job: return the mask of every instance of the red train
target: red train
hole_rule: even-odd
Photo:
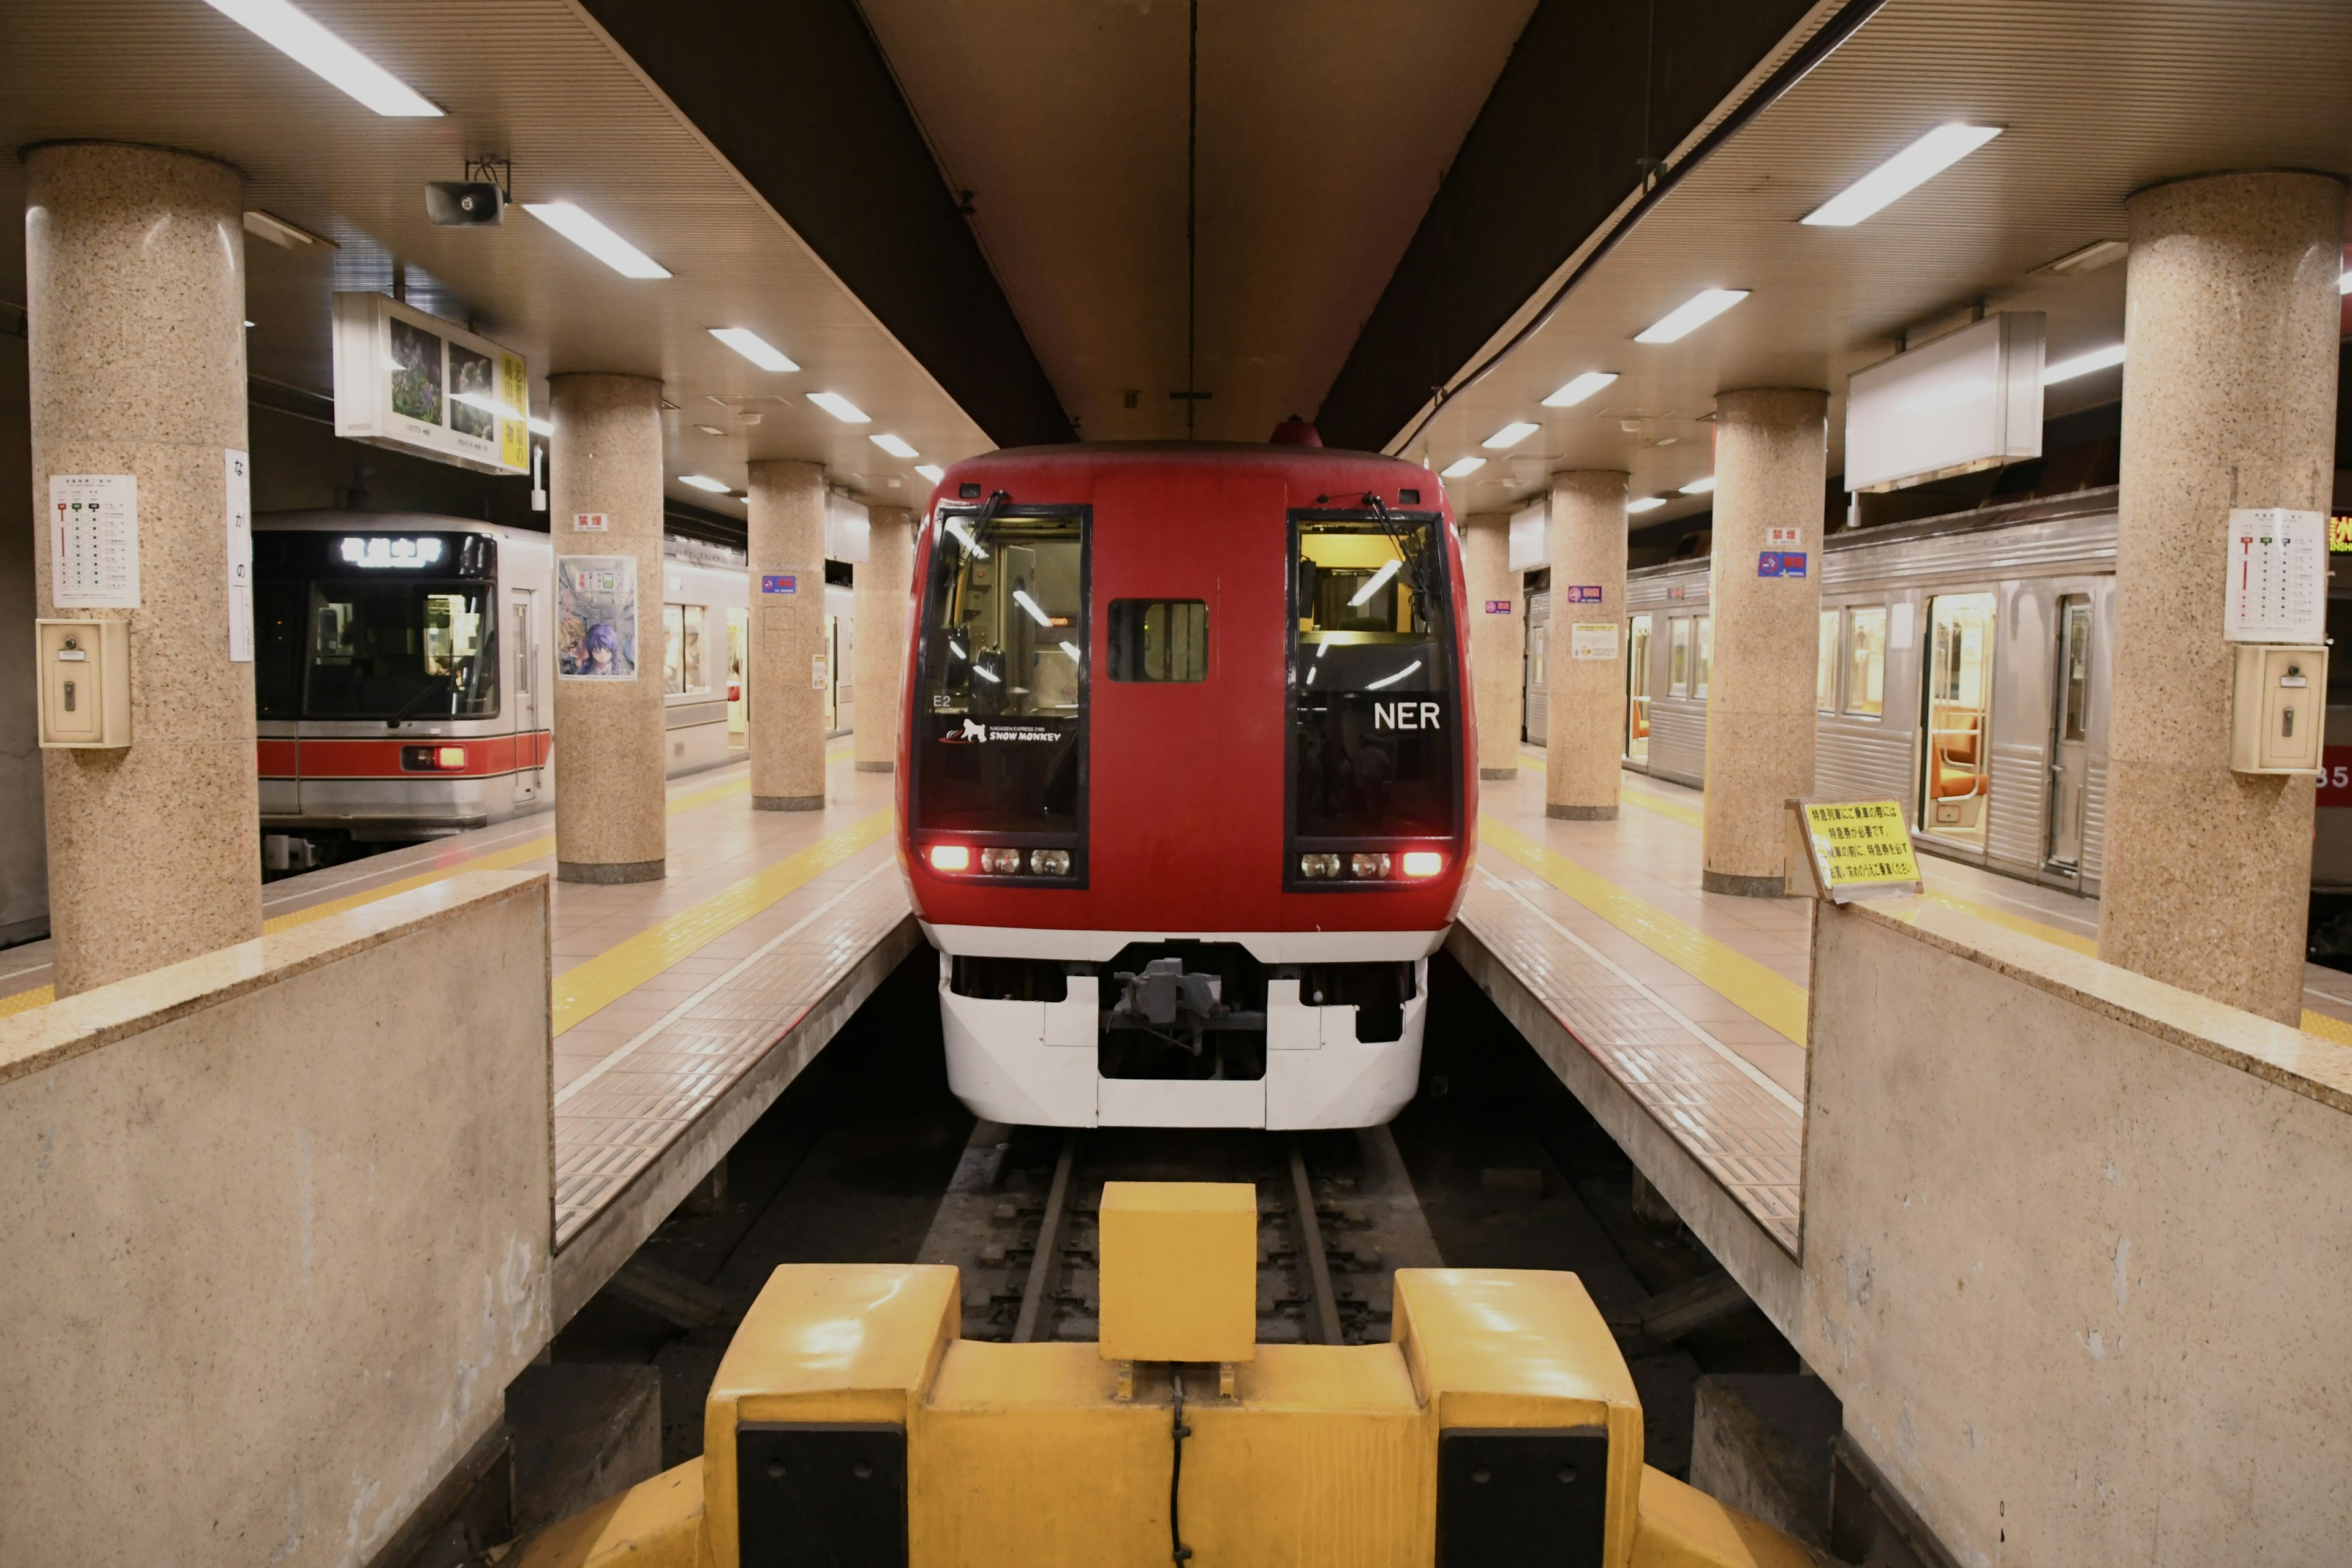
[[[1414,1091],[1426,1004],[1426,964],[1458,908],[1475,840],[1476,783],[1459,536],[1435,477],[1405,461],[1308,445],[1098,445],[1001,451],[953,466],[939,484],[917,543],[912,634],[898,764],[899,853],[916,911],[942,958],[940,995],[951,1087],[976,1113],[1010,1123],[1343,1128],[1384,1123]]]

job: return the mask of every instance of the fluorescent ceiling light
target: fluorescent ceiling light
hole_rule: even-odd
[[[1716,487],[1716,478],[1710,475],[1680,487],[1679,493],[1685,495],[1695,495],[1711,492]]]
[[[1487,460],[1484,458],[1475,456],[1466,456],[1457,459],[1441,471],[1441,478],[1450,479],[1464,477],[1485,466]]]
[[[527,422],[529,430],[535,435],[551,437],[554,432],[554,427],[550,420],[531,416]]]
[[[929,482],[935,485],[943,479],[943,467],[928,463],[915,466],[914,471]]]
[[[869,416],[846,398],[836,393],[827,391],[809,394],[809,401],[842,422],[855,424],[870,422]]]
[[[1620,378],[1617,374],[1593,371],[1580,374],[1542,401],[1545,406],[1559,408],[1574,406]]]
[[[636,279],[667,279],[672,274],[578,205],[566,202],[522,204],[526,211],[625,276]]]
[[[1805,225],[1820,226],[1851,226],[1866,219],[2001,133],[2001,128],[1948,123],[1926,134],[1801,220]]]
[[[1503,426],[1484,441],[1481,446],[1488,449],[1504,449],[1516,445],[1536,431],[1539,426],[1531,423],[1515,421]]]
[[[1632,514],[1639,514],[1658,509],[1667,504],[1664,498],[1654,496],[1649,496],[1632,500],[1627,504],[1626,510]]]
[[[285,0],[206,0],[215,8],[379,114],[390,117],[440,117],[443,111]]]
[[[793,372],[800,368],[793,361],[749,329],[735,327],[709,330],[711,335],[764,370],[774,372]]]
[[[1636,342],[1666,343],[1676,342],[1747,298],[1749,291],[1713,289],[1703,290],[1635,336]]]
[[[919,456],[918,450],[904,439],[893,434],[885,433],[868,436],[869,441],[890,455],[902,458],[911,458]]]
[[[1406,667],[1388,676],[1366,683],[1366,689],[1380,689],[1394,684],[1423,668],[1423,660],[1416,659]]]
[[[731,493],[731,487],[725,482],[710,477],[688,474],[680,476],[680,482],[708,491],[718,493]]]
[[[1401,561],[1393,559],[1381,565],[1377,571],[1356,593],[1349,601],[1350,607],[1362,607],[1401,568]]]
[[[2125,345],[2117,343],[2046,365],[2041,375],[2042,385],[2049,385],[2122,364],[2126,355]]]
[[[2104,239],[2095,241],[2034,268],[2034,272],[2063,276],[2073,276],[2095,270],[2124,258],[2130,247],[2126,240]]]
[[[1030,616],[1038,626],[1050,628],[1054,624],[1052,620],[1036,604],[1024,589],[1015,588],[1012,595],[1015,603]]]
[[[1061,641],[1058,646],[1074,662],[1081,660],[1081,651],[1074,643],[1067,641]]]

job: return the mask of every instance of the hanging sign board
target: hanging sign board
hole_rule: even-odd
[[[1606,661],[1617,658],[1618,644],[1618,628],[1614,623],[1571,623],[1570,658],[1577,661],[1592,660]]]
[[[1902,806],[1895,801],[1831,802],[1799,800],[1790,802],[1819,895],[1839,904],[1864,898],[1921,892],[1924,887]]]
[[[2231,510],[2229,520],[2224,634],[2226,642],[2316,645],[2326,640],[2327,518],[2320,512],[2277,508]]]
[[[520,354],[383,295],[371,292],[339,292],[333,297],[336,435],[485,472],[519,475],[530,471],[527,363]]]
[[[126,475],[52,475],[49,479],[48,521],[52,580],[51,605],[57,610],[105,607],[137,608],[140,604],[137,477]]]

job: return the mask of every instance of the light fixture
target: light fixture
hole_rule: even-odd
[[[390,117],[440,117],[444,112],[286,0],[206,0],[215,8],[380,115]]]
[[[1804,225],[1819,226],[1850,226],[1863,222],[2001,133],[2000,128],[1948,123],[1927,133],[1802,219]]]
[[[948,646],[956,658],[968,660],[969,655],[966,649],[956,639],[949,638]]]
[[[2074,276],[2098,269],[2123,258],[2129,251],[2127,241],[2109,238],[2095,241],[2032,269],[2036,273],[2063,276]]]
[[[538,417],[531,417],[527,420],[528,428],[531,434],[551,438],[554,432],[554,427],[551,420]]]
[[[1709,493],[1716,489],[1716,477],[1709,475],[1680,487],[1679,493],[1685,495],[1696,495]]]
[[[1406,678],[1423,668],[1423,661],[1417,659],[1406,667],[1386,677],[1367,682],[1366,689],[1377,689],[1388,687]]]
[[[891,456],[902,458],[911,458],[919,455],[916,448],[896,434],[885,434],[869,435],[868,440]]]
[[[2122,364],[2126,356],[2125,345],[2116,343],[2045,365],[2041,375],[2041,384],[2046,386]]]
[[[1028,614],[1038,626],[1049,628],[1054,625],[1053,621],[1036,604],[1024,589],[1015,588],[1012,595],[1017,605]]]
[[[708,436],[718,437],[723,436],[724,432],[720,427],[706,424],[698,424],[694,426],[698,431]]]
[[[252,329],[256,327],[257,323],[251,320],[244,320],[244,327],[247,329]]]
[[[709,329],[711,335],[763,370],[773,372],[793,372],[800,368],[798,364],[751,330],[738,327]]]
[[[1617,374],[1593,371],[1580,374],[1565,384],[1542,401],[1547,407],[1563,408],[1574,406],[1620,378]]]
[[[836,393],[827,391],[809,394],[807,400],[844,423],[860,424],[870,422],[869,416],[846,398]]]
[[[1002,684],[1002,677],[975,663],[972,668],[973,673],[993,684]]]
[[[1397,574],[1401,566],[1401,561],[1393,559],[1383,563],[1349,600],[1349,607],[1361,607]]]
[[[624,276],[635,279],[668,279],[672,274],[577,205],[567,202],[521,204],[526,211]]]
[[[700,489],[716,493],[731,493],[731,488],[728,483],[708,476],[688,474],[680,476],[680,482]]]
[[[1629,501],[1625,509],[1629,514],[1639,514],[1656,510],[1667,504],[1666,500],[1664,497],[1649,496]]]
[[[1446,479],[1461,478],[1474,472],[1486,465],[1487,458],[1475,456],[1465,456],[1458,458],[1441,471],[1441,477]]]
[[[1061,641],[1058,646],[1074,662],[1079,661],[1081,658],[1080,650],[1075,644],[1067,641]]]
[[[1515,421],[1502,426],[1482,443],[1483,447],[1492,450],[1507,448],[1516,445],[1536,431],[1539,427],[1532,423]]]
[[[914,471],[929,482],[936,485],[943,479],[944,470],[940,466],[932,464],[919,464],[915,466]]]
[[[988,559],[989,552],[978,543],[961,517],[950,518],[944,525],[945,531],[958,541],[968,555],[980,559]]]
[[[971,865],[971,851],[968,846],[961,845],[935,844],[929,847],[928,857],[934,870],[943,872],[961,872],[968,870]]]
[[[1444,856],[1437,851],[1415,850],[1405,852],[1402,858],[1402,869],[1404,877],[1417,879],[1434,877],[1443,870]]]
[[[1676,342],[1748,297],[1748,290],[1711,289],[1702,290],[1634,337],[1636,342],[1646,343],[1667,343]]]

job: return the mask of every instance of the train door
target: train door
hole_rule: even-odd
[[[1992,593],[1937,595],[1929,602],[1926,690],[1927,735],[1920,818],[1925,832],[1979,849],[1984,847],[1990,795],[1990,708],[1997,616]]]
[[[1653,620],[1647,613],[1631,616],[1627,638],[1628,689],[1624,757],[1628,762],[1645,764],[1648,757],[1650,728],[1651,677],[1649,650]]]
[[[1523,721],[1523,739],[1538,747],[1548,743],[1548,681],[1549,590],[1534,590],[1529,595],[1523,663],[1525,683]]]
[[[823,628],[824,663],[818,682],[824,690],[824,730],[828,736],[839,730],[836,631],[836,617],[829,614],[824,616]]]
[[[731,750],[745,750],[748,744],[748,715],[746,697],[746,676],[750,626],[749,610],[743,607],[731,606],[727,609],[726,643],[728,663],[726,690],[729,742]]]
[[[2084,835],[2084,816],[2089,773],[2088,721],[2093,613],[2088,595],[2069,594],[2059,600],[2057,624],[2056,691],[2054,695],[2050,823],[2046,858],[2053,865],[2074,868],[2080,865]]]
[[[540,689],[535,677],[536,622],[535,593],[527,589],[509,589],[509,619],[511,651],[508,658],[512,674],[516,760],[514,799],[518,805],[538,801],[542,784],[539,734],[542,727],[540,710]]]

